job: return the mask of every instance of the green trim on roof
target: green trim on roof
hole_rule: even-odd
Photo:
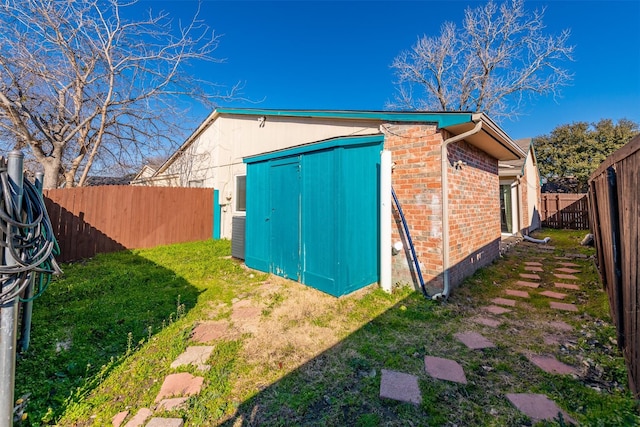
[[[406,122],[422,122],[437,123],[438,127],[440,128],[467,123],[472,121],[472,113],[468,112],[395,112],[373,111],[341,111],[319,110],[280,110],[258,109],[244,109],[222,108],[215,111],[224,114],[294,117],[323,118],[354,119]]]
[[[252,156],[248,156],[242,159],[244,163],[255,163],[283,157],[288,157],[305,153],[338,147],[342,147],[360,145],[381,144],[384,140],[384,135],[374,135],[350,137],[340,137],[322,141],[302,145],[290,148]]]

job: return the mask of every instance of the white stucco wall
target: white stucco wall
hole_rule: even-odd
[[[172,163],[162,175],[180,175],[180,182],[176,185],[212,187],[219,190],[219,202],[222,210],[221,227],[221,238],[231,238],[231,222],[233,216],[245,214],[235,210],[235,176],[246,174],[246,167],[243,161],[244,157],[270,152],[304,144],[342,136],[379,134],[379,122],[368,120],[361,121],[312,118],[302,118],[267,116],[265,121],[258,120],[260,116],[223,114],[217,117],[200,134],[178,159]]]

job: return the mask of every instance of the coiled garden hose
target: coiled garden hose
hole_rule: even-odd
[[[15,260],[14,265],[9,265],[5,262],[0,263],[0,305],[4,305],[18,298],[35,274],[38,288],[30,300],[42,294],[48,285],[51,274],[58,274],[62,272],[54,257],[59,254],[59,249],[42,196],[36,187],[26,179],[23,180],[23,193],[21,206],[16,206],[13,195],[16,190],[12,187],[4,160],[0,165],[0,231],[4,238],[0,240],[0,247],[4,248],[4,262],[9,255]]]

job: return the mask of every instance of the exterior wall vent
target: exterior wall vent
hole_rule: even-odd
[[[231,252],[232,256],[239,259],[245,259],[245,216],[234,216],[232,219],[232,231]]]

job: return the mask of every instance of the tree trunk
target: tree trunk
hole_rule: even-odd
[[[58,187],[58,183],[59,175],[61,164],[60,160],[55,158],[49,157],[46,161],[42,162],[44,172],[43,189],[54,189]]]

